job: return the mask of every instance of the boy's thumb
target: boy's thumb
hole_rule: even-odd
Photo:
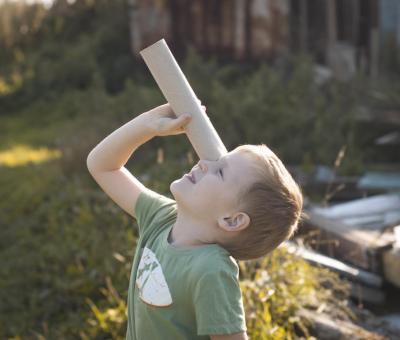
[[[183,114],[175,119],[175,120],[171,122],[171,128],[183,128],[184,124],[185,126],[189,121],[190,116],[186,114]]]
[[[186,114],[185,114],[181,116],[181,121],[187,121],[192,117],[190,115]]]

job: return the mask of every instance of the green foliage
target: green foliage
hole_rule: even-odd
[[[302,333],[307,339],[311,339],[308,329],[310,323],[296,315],[297,311],[303,308],[317,309],[321,304],[322,300],[327,309],[335,308],[342,311],[345,315],[353,317],[351,310],[347,307],[346,302],[349,296],[350,283],[341,282],[336,274],[325,269],[311,266],[304,260],[289,252],[283,247],[278,247],[269,255],[260,260],[240,262],[241,276],[240,286],[243,292],[245,312],[249,338],[263,340],[298,339],[297,334]]]
[[[0,334],[2,338],[13,335],[28,336],[34,330],[49,338],[77,337],[80,330],[84,331],[86,327],[84,320],[92,315],[87,300],[99,301],[103,298],[99,290],[107,281],[107,277],[112,277],[117,290],[122,292],[123,300],[127,295],[126,290],[130,264],[127,259],[132,258],[137,236],[133,221],[119,211],[118,207],[97,189],[93,191],[88,185],[88,176],[84,174],[70,178],[64,177],[58,163],[44,163],[40,165],[32,165],[1,170],[1,196],[9,198],[2,201],[0,209],[2,220],[1,254],[0,285]]]
[[[125,82],[130,77],[135,77],[137,70],[129,48],[129,28],[126,13],[126,0],[117,0],[77,1],[72,5],[63,0],[55,1],[51,12],[45,11],[42,5],[29,6],[25,4],[13,3],[0,4],[0,16],[3,20],[0,30],[0,47],[3,40],[6,53],[0,56],[0,113],[17,110],[37,99],[54,99],[61,95],[68,89],[86,90],[99,75],[108,93],[116,93],[122,90]],[[26,27],[24,35],[20,33],[21,27]]]

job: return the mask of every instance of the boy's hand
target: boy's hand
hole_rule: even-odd
[[[155,136],[161,136],[176,135],[186,133],[185,127],[191,120],[191,116],[188,114],[184,114],[178,117],[176,115],[172,109],[169,103],[161,105],[151,110],[146,112],[146,114],[149,118],[150,122],[150,125],[154,132]],[[202,105],[203,110],[206,110],[206,107]],[[201,101],[199,100],[199,101],[201,105]]]

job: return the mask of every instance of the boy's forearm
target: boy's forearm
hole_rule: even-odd
[[[149,123],[148,117],[145,112],[125,124],[113,132],[100,142],[89,154],[87,160],[87,167],[94,171],[110,171],[119,169],[125,165],[132,154],[138,147],[154,137],[155,135]]]

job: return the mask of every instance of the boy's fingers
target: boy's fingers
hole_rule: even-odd
[[[189,123],[191,119],[191,117],[189,114],[187,117],[186,115],[183,119],[183,124],[185,125]]]
[[[201,106],[201,107],[205,109],[206,107],[203,105],[201,105],[201,101],[202,100],[198,99],[197,100]]]
[[[185,125],[187,125],[189,122],[191,118],[191,116],[186,114],[183,115],[182,115],[177,119],[175,120],[173,128],[183,129]]]

